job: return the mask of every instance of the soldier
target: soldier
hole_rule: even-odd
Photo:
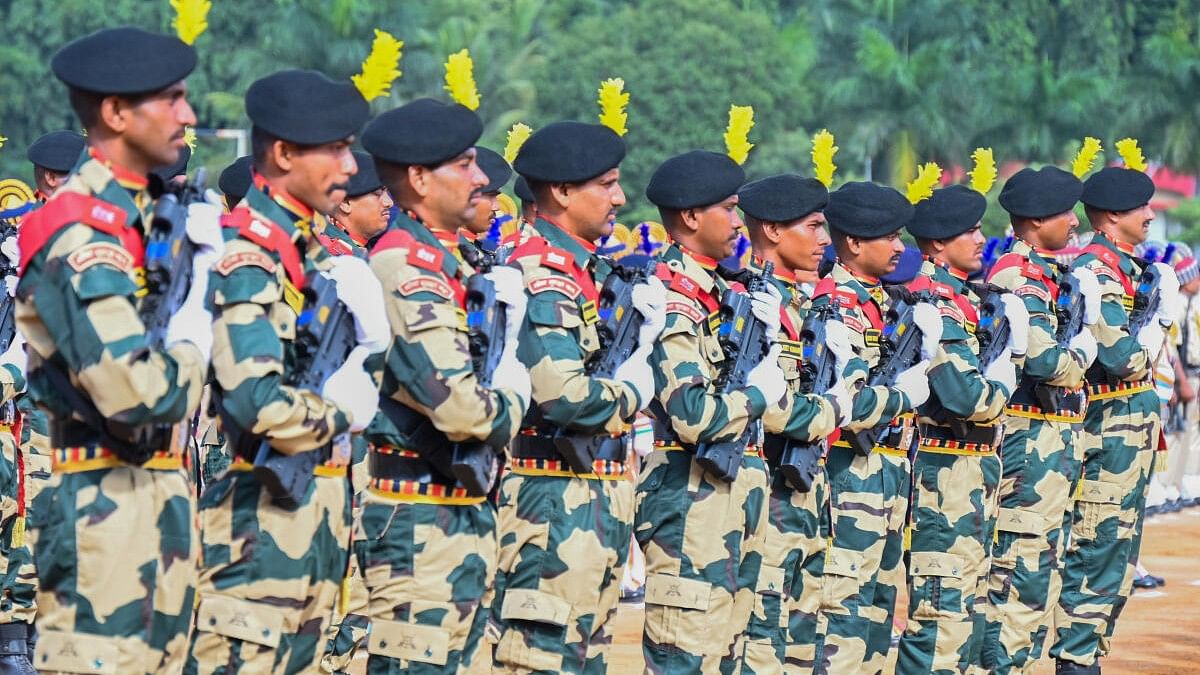
[[[1168,440],[1170,444],[1166,482],[1168,487],[1178,490],[1180,506],[1190,506],[1197,494],[1191,491],[1187,481],[1186,471],[1192,456],[1200,450],[1200,403],[1197,399],[1197,393],[1200,389],[1200,306],[1196,296],[1200,289],[1200,267],[1189,246],[1176,242],[1175,256],[1171,262],[1178,278],[1183,299],[1174,325],[1177,329],[1178,377],[1176,381],[1180,413],[1184,418],[1176,433]]]
[[[194,286],[166,329],[161,347],[152,347],[139,312],[143,239],[154,204],[146,190],[149,170],[175,162],[183,146],[184,127],[196,123],[183,80],[196,66],[196,51],[178,39],[127,27],[103,30],[73,41],[55,54],[50,66],[67,87],[72,108],[88,132],[88,146],[65,184],[21,225],[21,272],[16,311],[19,329],[30,340],[30,395],[50,412],[54,473],[35,503],[41,639],[36,666],[43,672],[171,672],[181,667],[194,603],[196,542],[194,500],[182,463],[183,424],[198,405],[212,345],[211,318],[203,303],[209,269],[223,248],[215,209],[202,203],[189,208],[187,234],[199,250],[192,262]],[[26,636],[20,631],[0,633],[0,642],[7,651]]]
[[[329,252],[334,255],[351,254],[366,258],[369,242],[382,234],[388,225],[394,203],[390,195],[377,176],[372,159],[366,152],[353,152],[358,170],[347,184],[347,198],[330,213],[331,226],[318,236]]]
[[[1040,658],[1051,614],[1061,587],[1060,567],[1074,487],[1082,452],[1077,436],[1086,400],[1081,391],[1084,372],[1096,355],[1096,343],[1089,330],[1082,330],[1063,344],[1056,339],[1058,288],[1066,271],[1053,262],[1054,252],[1065,247],[1078,223],[1072,209],[1083,187],[1072,174],[1053,167],[1022,169],[1004,184],[998,203],[1010,214],[1014,237],[1010,247],[991,268],[989,282],[1022,298],[1030,318],[1026,353],[1017,388],[1006,411],[1005,434],[1000,448],[1003,467],[988,587],[987,626],[982,663],[989,673],[1023,672]],[[1098,308],[1098,291],[1093,276],[1083,272],[1072,277],[1084,294],[1084,321],[1094,321]]]
[[[620,598],[620,574],[628,560],[633,520],[633,484],[625,478],[625,465],[631,420],[653,396],[653,378],[647,360],[662,326],[665,290],[657,278],[635,289],[633,306],[644,318],[635,350],[610,378],[590,375],[584,365],[602,346],[596,331],[598,294],[613,264],[595,253],[595,242],[610,230],[614,214],[626,201],[618,177],[626,145],[616,133],[602,125],[563,121],[542,127],[525,142],[516,158],[514,167],[528,182],[540,205],[533,236],[513,250],[511,260],[521,269],[528,294],[527,316],[518,353],[531,374],[534,404],[512,446],[512,460],[500,486],[500,557],[492,615],[499,632],[494,658],[499,672],[604,672],[613,635],[609,627]],[[595,456],[570,459],[556,447],[555,438],[563,437],[599,446]]]
[[[226,209],[231,210],[244,199],[245,195],[249,190],[251,185],[251,171],[254,158],[248,155],[239,158],[222,170],[218,180],[218,186],[223,194]]]
[[[373,155],[378,174],[402,211],[371,251],[371,267],[388,291],[386,309],[393,336],[381,387],[386,403],[365,436],[371,445],[371,479],[360,518],[357,558],[367,580],[370,603],[369,672],[449,673],[469,671],[484,632],[488,610],[482,604],[495,570],[497,554],[495,509],[483,491],[468,490],[445,465],[456,445],[485,443],[493,448],[504,448],[517,430],[530,398],[529,375],[516,356],[517,333],[526,309],[518,271],[499,267],[489,273],[498,300],[507,305],[503,353],[492,376],[495,387],[483,387],[472,368],[465,324],[464,286],[475,271],[459,257],[459,230],[474,221],[476,209],[487,208],[479,193],[487,180],[476,164],[474,147],[483,129],[479,118],[463,105],[420,99],[378,116],[364,133],[364,147]],[[493,450],[485,449],[487,463],[494,462]]]
[[[826,187],[815,179],[785,173],[749,183],[737,192],[753,248],[752,268],[759,272],[767,261],[774,264],[773,283],[782,296],[780,365],[789,385],[780,405],[769,405],[763,417],[765,434],[764,451],[772,471],[768,501],[768,519],[762,548],[762,566],[756,588],[759,597],[749,627],[744,672],[812,672],[816,637],[816,618],[821,596],[821,572],[824,562],[825,539],[820,530],[820,515],[828,506],[824,467],[817,470],[807,491],[790,484],[778,467],[784,445],[791,442],[820,442],[851,419],[854,392],[866,374],[861,366],[851,366],[854,380],[839,379],[823,396],[800,392],[802,347],[800,332],[809,311],[809,297],[798,287],[794,270],[815,272],[829,239],[822,210],[829,199]],[[837,371],[842,374],[854,356],[845,324],[831,320],[825,324],[828,349],[835,354]]]
[[[830,536],[823,571],[815,670],[822,673],[881,672],[889,648],[896,595],[904,582],[902,569],[903,533],[910,484],[909,449],[914,442],[915,426],[911,410],[929,398],[926,370],[940,338],[942,322],[937,310],[929,303],[917,303],[915,320],[922,337],[919,362],[903,370],[891,387],[867,387],[856,395],[853,415],[827,453],[826,465],[830,506],[824,527]],[[913,207],[894,189],[870,183],[850,182],[831,194],[825,212],[838,258],[829,275],[821,280],[814,292],[813,308],[834,305],[849,330],[851,346],[867,368],[879,366],[880,342],[891,301],[878,279],[894,270],[903,249],[899,231],[912,219]],[[846,440],[849,434],[876,428],[886,424],[874,447],[861,454]]]
[[[473,240],[476,235],[487,234],[495,239],[498,244],[502,236],[499,228],[504,224],[497,220],[501,214],[501,206],[499,202],[502,190],[513,174],[513,170],[500,154],[483,146],[476,146],[478,166],[488,179],[488,184],[483,187],[481,193],[485,204],[476,211],[476,218],[472,226],[464,229],[463,234]],[[494,227],[496,232],[490,232]]]
[[[1016,385],[1015,359],[1024,358],[1028,317],[1020,297],[1006,293],[1000,296],[1004,315],[993,317],[993,325],[1006,318],[1010,333],[988,365],[980,362],[980,297],[966,279],[981,269],[984,239],[979,225],[987,204],[983,194],[960,184],[935,191],[917,204],[909,229],[925,258],[918,275],[908,286],[909,291],[932,293],[943,320],[941,346],[929,369],[931,399],[918,410],[921,437],[913,465],[913,484],[909,518],[908,585],[908,621],[899,645],[897,673],[961,673],[980,668],[989,553],[996,515],[1001,466],[998,453],[1003,426],[999,419]]]
[[[1133,248],[1144,240],[1154,213],[1148,204],[1154,192],[1153,182],[1142,170],[1108,166],[1087,179],[1080,197],[1095,235],[1074,262],[1072,268],[1089,270],[1099,279],[1101,298],[1099,320],[1090,328],[1099,345],[1098,357],[1087,373],[1089,403],[1081,437],[1085,455],[1069,544],[1064,561],[1062,591],[1055,613],[1056,640],[1051,649],[1059,673],[1101,673],[1099,659],[1107,654],[1115,623],[1129,596],[1141,539],[1146,492],[1160,433],[1159,400],[1152,383],[1153,369],[1165,343],[1164,327],[1168,327],[1178,307],[1178,281],[1170,265],[1153,263],[1162,276],[1159,307],[1143,328],[1132,334],[1129,324],[1142,267],[1132,256]]]
[[[65,130],[48,133],[38,138],[27,150],[27,158],[33,165],[34,180],[37,191],[36,195],[39,201],[45,202],[64,184],[86,146],[86,138],[77,132]]]
[[[716,261],[731,255],[742,224],[736,210],[739,189],[745,181],[742,168],[726,155],[696,150],[668,159],[656,169],[646,190],[647,198],[657,206],[674,243],[661,256],[669,271],[665,330],[651,357],[657,395],[650,407],[654,416],[655,450],[647,457],[636,492],[635,535],[646,557],[646,615],[642,646],[649,672],[715,672],[734,669],[742,657],[742,634],[748,622],[758,574],[758,546],[766,521],[767,473],[754,432],[733,481],[707,473],[693,454],[698,444],[740,439],[757,425],[768,405],[780,401],[786,388],[776,346],[747,376],[745,388],[721,393],[715,384],[727,357],[717,339],[719,302],[730,284],[716,273]],[[755,316],[767,326],[767,336],[778,335],[780,296],[774,290],[753,294]]]
[[[247,671],[293,673],[315,670],[323,652],[330,613],[347,567],[351,534],[351,486],[346,474],[350,456],[348,434],[362,430],[375,413],[377,395],[362,360],[387,346],[381,293],[365,262],[353,256],[330,256],[314,234],[327,224],[323,216],[341,202],[356,165],[349,147],[368,114],[368,105],[349,82],[335,82],[314,71],[281,71],[254,82],[245,95],[254,151],[253,183],[242,202],[225,218],[226,254],[214,269],[210,302],[216,316],[213,397],[233,458],[228,471],[209,484],[201,498],[202,564],[195,633],[184,673],[216,673]],[[340,300],[353,315],[358,347],[317,392],[292,386],[297,320],[304,307],[303,287],[317,272],[334,279]],[[295,509],[281,506],[253,471],[255,456],[263,442],[282,455],[316,452],[314,477]]]

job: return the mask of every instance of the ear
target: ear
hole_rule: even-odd
[[[127,101],[116,95],[104,97],[101,101],[99,109],[99,117],[101,122],[114,132],[119,133],[125,131],[127,124],[128,110]]]
[[[862,240],[853,236],[847,236],[845,240],[847,249],[853,256],[857,256],[861,255],[863,248]]]
[[[293,169],[296,152],[296,148],[288,142],[276,139],[271,145],[268,151],[268,155],[277,167],[284,172],[289,172]]]
[[[761,226],[761,230],[768,241],[774,244],[778,244],[782,237],[783,229],[778,223],[770,222],[763,222]]]
[[[938,240],[936,239],[931,241],[931,247],[935,255],[943,252],[946,248],[946,240]]]
[[[683,225],[688,233],[693,234],[697,233],[700,228],[700,219],[699,210],[694,208],[685,210],[680,212],[680,221]]]
[[[347,200],[338,205],[337,209],[342,213],[348,216],[352,211],[352,207],[349,201]]]
[[[560,210],[565,210],[569,205],[571,198],[571,189],[569,185],[565,183],[556,183],[550,185],[547,192],[553,202],[557,205]]]
[[[428,169],[423,166],[411,165],[407,167],[407,179],[413,191],[422,199],[429,194],[431,187],[431,181]]]

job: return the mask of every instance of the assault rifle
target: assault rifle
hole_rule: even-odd
[[[1161,275],[1155,265],[1149,263],[1144,269],[1139,279],[1134,298],[1133,307],[1129,314],[1128,332],[1135,337],[1139,331],[1154,319],[1160,304],[1160,293]]]
[[[839,314],[836,306],[829,304],[813,309],[806,318],[799,334],[803,360],[800,365],[800,392],[808,394],[823,394],[835,384],[838,378],[835,355],[827,348],[826,326],[829,321],[837,321]],[[766,434],[764,448],[768,457],[775,459],[778,469],[793,488],[801,492],[808,492],[819,468],[819,461],[826,448],[826,443],[823,439],[805,442],[777,434]]]

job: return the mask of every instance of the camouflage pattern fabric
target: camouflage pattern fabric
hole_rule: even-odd
[[[184,655],[194,597],[195,567],[194,501],[177,455],[157,457],[141,468],[127,467],[96,443],[70,448],[54,448],[55,472],[38,494],[32,509],[39,579],[37,602],[41,635],[36,666],[43,672],[99,672],[144,673],[178,669]],[[92,199],[89,213],[98,209],[114,214],[113,227],[103,230],[85,223],[85,211],[67,210],[67,224],[51,234],[36,253],[31,240],[22,245],[29,257],[17,291],[16,320],[29,345],[30,398],[49,409],[54,423],[69,424],[73,414],[61,393],[40,371],[44,361],[52,359],[64,367],[79,393],[92,401],[104,417],[132,425],[180,423],[198,405],[206,368],[197,349],[184,342],[164,351],[147,351],[138,309],[139,264],[135,248],[153,204],[145,190],[145,178],[109,164],[93,150],[84,153],[65,186],[21,227],[22,236],[30,237],[39,214],[65,207],[71,200]],[[39,432],[31,426],[31,443]]]
[[[714,311],[727,284],[715,276],[715,262],[672,244],[661,258],[673,273],[667,296],[667,325],[651,358],[657,394],[651,409],[655,417],[656,450],[647,456],[636,493],[635,534],[646,560],[646,616],[642,644],[648,673],[733,672],[743,658],[743,635],[754,604],[761,557],[759,549],[767,519],[768,481],[765,464],[756,447],[748,448],[734,482],[728,483],[707,474],[681,445],[738,439],[749,425],[756,424],[767,407],[762,395],[754,388],[719,395],[713,387],[725,357],[716,334],[719,323]]]
[[[988,282],[1022,297],[1030,316],[1027,354],[1019,375],[1020,383],[1006,413],[1005,432],[1001,447],[1003,474],[1000,485],[996,529],[991,548],[983,664],[990,673],[1022,672],[1041,658],[1053,610],[1062,588],[1061,572],[1063,549],[1069,530],[1069,518],[1082,455],[1079,433],[1082,420],[1082,397],[1077,397],[1073,408],[1043,412],[1025,393],[1033,386],[1053,385],[1074,391],[1083,385],[1084,365],[1082,353],[1058,347],[1054,336],[1059,322],[1053,309],[1060,270],[1051,258],[1017,238],[1006,255],[1014,257],[1011,267],[994,266]]]
[[[225,439],[219,428],[219,423],[213,420],[200,438],[201,456],[201,478],[203,487],[209,485],[228,469],[232,461],[231,453],[225,444]]]
[[[29,466],[30,452],[17,444],[13,432],[17,430],[7,425],[0,425],[0,548],[0,555],[6,562],[0,574],[0,624],[19,623],[32,623],[36,612],[37,577],[33,562],[32,548],[27,533],[29,508],[32,502],[33,469]],[[14,365],[0,366],[0,406],[16,411],[16,401],[23,397],[16,393],[27,385],[24,376]]]
[[[629,557],[633,515],[633,484],[626,478],[624,459],[595,461],[592,474],[574,474],[565,460],[521,457],[522,435],[513,451],[514,457],[501,483],[499,509],[500,556],[492,614],[498,633],[494,656],[498,672],[604,673],[608,670],[607,653],[614,637],[608,629],[619,602],[621,573]],[[535,227],[542,241],[532,240],[514,251],[513,260],[521,269],[529,294],[527,316],[517,354],[530,369],[535,410],[525,419],[529,433],[548,432],[551,426],[576,434],[625,434],[642,403],[627,383],[588,376],[583,362],[600,347],[594,293],[586,291],[572,274],[572,268],[600,288],[611,268],[607,260],[548,221],[538,218]]]
[[[1108,653],[1116,622],[1132,590],[1134,570],[1140,548],[1146,496],[1161,428],[1158,396],[1149,383],[1154,365],[1149,354],[1128,331],[1128,311],[1132,306],[1131,288],[1122,284],[1122,275],[1135,286],[1141,270],[1132,259],[1132,251],[1098,233],[1091,245],[1075,261],[1072,266],[1093,270],[1102,285],[1101,319],[1091,328],[1099,344],[1098,357],[1088,376],[1090,401],[1081,436],[1084,455],[1082,482],[1077,493],[1071,535],[1064,562],[1063,589],[1055,614],[1056,640],[1050,651],[1056,659],[1089,665]],[[1131,388],[1114,392],[1101,389],[1114,384]]]

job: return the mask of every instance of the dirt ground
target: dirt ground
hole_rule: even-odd
[[[1166,579],[1167,585],[1155,591],[1137,591],[1120,619],[1111,655],[1103,661],[1104,672],[1114,674],[1179,675],[1200,673],[1200,508],[1190,508],[1177,513],[1161,515],[1149,520],[1146,527],[1143,561],[1151,572]],[[622,604],[617,620],[617,635],[610,671],[616,674],[639,673],[643,666],[639,645],[642,617],[641,606]],[[1053,662],[1044,658],[1035,675],[1052,675]],[[360,653],[352,673],[365,673],[365,658]],[[475,673],[488,673],[487,667],[480,663]]]

